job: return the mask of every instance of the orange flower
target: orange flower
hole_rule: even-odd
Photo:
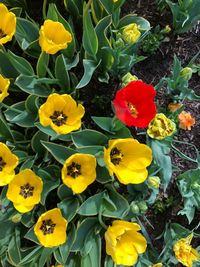
[[[175,112],[183,106],[181,103],[169,103],[168,107],[169,111],[174,112]]]
[[[191,130],[191,125],[192,127],[195,123],[195,120],[191,115],[189,112],[182,111],[179,115],[178,117],[179,121],[179,127],[182,129],[187,130]]]

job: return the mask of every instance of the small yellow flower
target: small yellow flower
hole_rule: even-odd
[[[33,171],[29,169],[25,169],[15,176],[8,186],[7,197],[10,201],[12,201],[14,206],[19,212],[24,213],[28,212],[33,209],[34,206],[40,202],[40,199],[43,186],[43,183],[40,177],[36,175]]]
[[[9,184],[14,177],[15,173],[14,169],[15,169],[19,162],[18,157],[12,153],[8,147],[4,144],[0,142],[0,186],[3,186]]]
[[[187,130],[191,130],[191,127],[195,125],[195,120],[191,115],[189,112],[182,111],[179,115],[178,117],[179,123],[179,127],[182,129]]]
[[[106,253],[112,257],[112,259],[117,265],[132,266],[136,263],[138,258],[138,254],[141,254],[145,252],[147,245],[146,239],[144,238],[142,234],[141,234],[137,232],[141,229],[139,225],[136,223],[129,222],[121,220],[114,220],[111,227],[110,225],[105,233],[106,249]]]
[[[136,23],[132,23],[128,25],[123,28],[122,34],[124,41],[128,43],[129,44],[133,44],[137,42],[141,35],[141,32],[139,31],[139,27]]]
[[[1,74],[0,77],[0,102],[2,102],[6,96],[7,97],[9,95],[8,90],[10,83],[9,79],[4,78]]]
[[[93,155],[76,153],[77,154],[75,154],[71,156],[66,160],[62,169],[62,179],[64,184],[71,188],[74,193],[79,194],[77,193],[82,193],[88,186],[89,185],[95,181],[96,177],[96,159]]]
[[[150,177],[149,177],[147,181],[149,185],[153,188],[158,189],[160,185],[160,178],[157,176],[152,176]]]
[[[193,234],[191,234],[185,238],[183,238],[177,241],[174,245],[173,249],[176,257],[178,261],[182,263],[184,266],[188,267],[192,267],[193,263],[193,261],[198,261],[200,258],[198,253],[196,249],[192,248],[192,247],[190,244],[193,237]]]
[[[180,72],[180,77],[181,77],[186,80],[190,80],[192,77],[193,72],[191,68],[190,67],[187,67],[183,68]]]
[[[51,247],[58,246],[64,243],[65,243],[66,239],[67,239],[66,234],[67,224],[68,224],[67,220],[63,217],[61,212],[59,208],[55,208],[53,209],[48,211],[42,214],[39,218],[34,228],[34,232],[38,239],[41,244],[45,247]]]
[[[53,21],[51,20],[45,20],[43,26],[41,26],[39,34],[40,34],[39,39],[39,43],[42,49],[42,51],[46,52],[48,54],[54,54],[58,52],[59,50],[66,49],[69,43],[71,43],[72,39],[72,36],[70,32],[66,30],[62,23]]]
[[[161,263],[156,263],[158,264],[151,265],[148,267],[163,267],[163,264]]]
[[[51,126],[51,127],[56,133],[61,134],[66,134],[78,129],[81,127],[81,119],[84,115],[85,111],[84,107],[80,104],[77,105],[76,101],[69,95],[67,94],[60,95],[55,93],[53,94],[52,94],[48,97],[46,102],[40,107],[39,112],[40,123],[44,126]]]
[[[113,0],[114,3],[118,1],[119,0]]]
[[[0,7],[0,45],[2,45],[12,40],[12,38],[16,31],[16,17],[14,13],[8,11],[7,7],[3,4],[1,2]]]
[[[164,114],[160,113],[155,116],[155,117],[150,123],[148,127],[147,134],[152,138],[156,139],[161,140],[175,133],[176,129],[176,124],[165,116]]]
[[[119,181],[124,184],[138,184],[143,182],[147,178],[148,174],[146,167],[150,165],[152,160],[152,151],[147,145],[141,144],[135,139],[131,138],[127,138],[125,139],[118,139],[110,140],[108,145],[108,149],[104,148],[104,160],[106,164],[110,174],[111,175],[115,174]]]

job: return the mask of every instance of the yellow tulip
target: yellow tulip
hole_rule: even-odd
[[[8,90],[10,83],[9,79],[4,78],[1,74],[0,77],[0,102],[2,102],[6,96],[7,97],[9,95]]]
[[[76,153],[68,158],[65,162],[62,171],[62,179],[64,184],[71,188],[74,193],[79,194],[77,193],[82,193],[88,186],[89,185],[95,181],[96,177],[96,159],[93,155]]]
[[[106,164],[109,171],[110,175],[114,175],[115,174],[119,181],[124,184],[138,184],[143,182],[147,178],[148,174],[146,167],[150,165],[152,160],[152,151],[147,145],[141,144],[135,139],[131,138],[124,139],[118,139],[110,140],[108,145],[108,149],[104,148],[104,160]]]
[[[112,259],[117,265],[132,266],[136,263],[138,258],[138,254],[141,254],[145,252],[147,245],[146,239],[144,238],[142,234],[138,232],[141,229],[139,225],[136,223],[129,222],[121,220],[114,220],[111,227],[110,225],[105,233],[106,249],[106,253],[112,257]]]
[[[12,153],[8,147],[4,144],[0,142],[0,186],[3,186],[9,184],[14,177],[15,173],[14,169],[15,169],[19,162],[18,157]]]
[[[129,44],[135,44],[137,42],[141,35],[141,32],[139,31],[139,27],[136,23],[132,23],[124,27],[122,32],[122,36],[125,42],[127,42]]]
[[[48,54],[54,54],[63,49],[66,49],[68,45],[72,40],[72,36],[70,32],[66,30],[62,23],[53,21],[51,20],[45,20],[43,26],[41,26],[39,34],[39,43],[42,49],[42,51],[46,52]]]
[[[7,197],[10,201],[12,201],[14,206],[19,212],[24,213],[28,212],[33,209],[34,206],[40,202],[40,199],[43,186],[43,183],[40,177],[36,175],[33,171],[29,169],[25,169],[15,176],[8,186]]]
[[[161,140],[175,133],[176,129],[176,124],[165,116],[164,114],[160,113],[155,116],[155,117],[150,123],[148,127],[147,133],[151,138]]]
[[[76,101],[69,95],[67,94],[60,95],[55,93],[50,95],[45,103],[40,107],[39,111],[39,115],[40,123],[44,126],[50,126],[56,133],[61,134],[66,134],[79,129],[81,126],[81,119],[84,115],[85,111],[84,107],[80,104],[77,105]]]
[[[67,220],[63,217],[61,212],[59,208],[55,208],[53,209],[48,211],[42,214],[39,218],[34,228],[34,232],[38,239],[41,244],[45,247],[51,247],[58,246],[64,243],[65,243],[66,239],[67,239],[66,234],[67,224],[68,224]]]
[[[184,265],[184,266],[188,267],[192,267],[193,263],[193,261],[196,261],[200,259],[199,255],[196,249],[192,248],[192,247],[190,244],[193,237],[193,234],[191,234],[185,238],[183,238],[177,241],[174,245],[173,249],[176,257],[178,261]]]
[[[0,7],[0,45],[2,45],[12,40],[12,38],[16,31],[16,17],[14,13],[8,11],[7,7],[3,4],[1,2]]]

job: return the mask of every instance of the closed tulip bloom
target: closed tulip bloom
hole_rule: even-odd
[[[108,148],[104,148],[104,160],[106,164],[109,171],[110,175],[115,175],[122,184],[138,184],[144,182],[148,175],[147,166],[151,165],[152,157],[152,151],[147,145],[141,144],[135,139],[131,138],[127,138],[123,139],[115,139],[109,141]]]
[[[133,44],[137,42],[141,35],[141,32],[139,31],[139,27],[136,23],[132,23],[128,25],[123,28],[122,34],[124,41],[128,43],[129,44]]]
[[[15,35],[16,29],[16,17],[14,13],[8,11],[7,7],[3,4],[1,2],[0,7],[0,45],[2,45],[12,40],[14,33]]]
[[[79,194],[77,193],[82,193],[88,186],[89,185],[95,181],[96,177],[96,159],[93,155],[76,153],[68,158],[65,162],[62,171],[62,179],[64,184],[70,188],[71,188],[74,193]]]
[[[48,54],[54,54],[63,49],[66,49],[68,45],[72,40],[72,36],[70,32],[66,30],[63,24],[59,22],[50,20],[45,20],[43,26],[41,26],[39,34],[40,34],[39,39],[39,43],[42,49],[42,51],[46,52]]]
[[[14,177],[15,173],[14,169],[15,169],[19,162],[18,157],[12,153],[8,147],[4,144],[0,142],[0,186],[3,186],[9,184]]]
[[[173,121],[168,118],[163,114],[162,113],[158,113],[155,117],[150,123],[148,127],[147,133],[151,138],[161,140],[165,138],[170,136],[175,133],[176,129],[176,125]]]
[[[56,133],[61,134],[66,134],[79,129],[81,126],[81,119],[83,116],[85,112],[84,108],[81,104],[77,104],[76,102],[70,95],[66,94],[60,95],[55,93],[50,95],[49,96],[44,104],[40,107],[39,111],[39,115],[40,123],[44,126],[50,126]]]
[[[6,96],[7,97],[9,95],[8,90],[10,83],[9,79],[4,78],[1,74],[0,77],[0,102],[2,102]]]
[[[185,238],[182,238],[175,243],[173,249],[176,257],[179,262],[183,264],[183,265],[187,267],[191,267],[193,266],[193,262],[199,260],[200,258],[198,253],[196,249],[192,248],[192,247],[190,244],[192,240],[193,236],[193,234],[191,234]]]
[[[34,232],[38,239],[41,244],[45,247],[51,247],[58,246],[64,243],[65,243],[66,239],[67,239],[66,232],[68,222],[67,221],[62,215],[61,210],[57,208],[48,211],[42,214],[39,218],[34,228]]]
[[[106,249],[106,253],[111,256],[113,261],[118,265],[129,266],[133,266],[137,261],[139,253],[140,254],[144,253],[146,249],[147,245],[147,242],[143,235],[139,233],[140,227],[137,223],[134,223],[121,220],[114,220],[111,227],[110,225],[105,233]]]
[[[28,212],[34,208],[34,206],[40,202],[41,194],[43,186],[43,183],[40,177],[36,175],[33,171],[29,169],[25,169],[15,176],[8,186],[7,197],[10,201],[12,201],[14,206],[19,212],[24,213]]]

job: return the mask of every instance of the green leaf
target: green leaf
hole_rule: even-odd
[[[38,259],[42,252],[44,248],[40,246],[35,247],[28,255],[27,255],[23,258],[19,264],[19,266],[24,266],[24,264],[31,263],[33,260]]]
[[[33,166],[36,159],[34,156],[29,156],[31,157],[28,157],[26,161],[21,165],[20,170],[21,171],[28,168],[29,169],[31,169]]]
[[[112,128],[113,118],[105,117],[97,117],[93,116],[91,117],[94,122],[102,129],[108,132],[113,134],[114,132]]]
[[[99,145],[99,146],[107,144],[108,140],[107,136],[103,134],[100,132],[93,130],[82,130],[84,131],[75,132],[71,134],[73,143],[74,143],[76,147],[92,146]]]
[[[53,90],[48,87],[47,88],[47,84],[45,84],[45,80],[39,79],[33,76],[21,75],[16,79],[15,83],[21,90],[29,94],[30,94],[42,97],[48,97],[50,93],[51,94]],[[57,80],[52,80],[52,84],[54,82],[57,82]],[[47,83],[47,80],[46,81]]]
[[[25,238],[35,243],[40,245],[40,244],[34,232],[34,227],[33,227],[25,234],[24,238]],[[25,257],[24,259],[21,261],[25,261]],[[37,248],[39,248],[38,246]]]
[[[80,81],[76,87],[78,89],[86,86],[90,81],[95,70],[97,69],[101,62],[101,60],[98,62],[97,62],[93,60],[87,59],[83,59],[84,73],[84,74]]]
[[[99,183],[104,184],[112,181],[112,179],[107,169],[107,168],[99,166],[100,165],[97,165],[96,172],[97,172],[97,176],[96,179]]]
[[[35,113],[37,114],[38,113],[39,103],[38,105],[39,99],[37,96],[33,95],[29,95],[26,100],[25,103],[25,108],[27,111],[28,112]]]
[[[85,239],[88,233],[96,228],[97,225],[99,225],[97,218],[85,218],[80,224],[77,231],[76,239],[72,247],[71,251],[75,251],[74,252],[78,251],[82,251],[82,249],[84,246]]]
[[[54,189],[58,187],[60,184],[60,179],[57,177],[53,177],[48,173],[42,169],[39,169],[37,173],[40,178],[41,176],[43,183],[43,190],[41,195],[41,199],[40,201],[42,205],[45,205],[46,198],[49,193]]]
[[[27,60],[22,57],[16,55],[9,50],[8,51],[8,57],[10,61],[13,66],[20,74],[29,75],[29,76],[34,75],[34,71],[31,65]]]
[[[0,50],[0,63],[1,61],[0,68],[0,73],[4,75],[6,77],[13,78],[15,79],[19,74],[16,69],[16,68],[13,67],[8,57],[6,52],[1,49]]]
[[[45,149],[43,145],[42,146],[41,141],[48,141],[48,135],[47,135],[40,131],[37,131],[34,135],[32,139],[31,140],[31,144],[33,151],[37,153],[40,156],[44,155],[45,151]]]
[[[76,151],[70,148],[60,145],[53,143],[42,141],[41,143],[60,164],[64,164],[65,160],[69,157],[75,153],[76,153]]]
[[[98,50],[98,39],[92,23],[91,17],[87,6],[85,3],[83,10],[83,46],[86,52],[87,53],[94,58]]]
[[[74,197],[69,197],[61,201],[61,202],[57,204],[58,208],[60,208],[62,211],[64,216],[67,220],[69,222],[74,218],[76,214],[79,207],[79,203],[78,199],[73,196]]]
[[[55,68],[55,75],[59,82],[61,89],[65,90],[65,92],[69,93],[71,92],[70,87],[70,80],[68,70],[68,68],[64,55],[60,54],[56,59]]]
[[[56,248],[49,248],[43,247],[43,249],[40,256],[38,264],[38,266],[42,267],[46,265],[45,264],[52,253],[55,249]]]
[[[83,203],[78,210],[78,214],[84,216],[93,216],[98,214],[99,212],[102,201],[102,199],[105,193],[105,191],[104,191],[90,197],[85,201]]]
[[[14,263],[13,266],[18,265],[21,259],[20,246],[20,233],[19,229],[16,228],[15,231],[15,235],[14,235],[9,243],[8,248],[8,254],[10,261]]]
[[[1,115],[0,113],[0,136],[2,136],[6,138],[8,140],[13,140],[13,138],[11,130],[9,126],[3,117],[2,113]]]
[[[103,151],[103,146],[87,146],[83,147],[77,148],[77,152],[85,154],[90,154],[94,155],[98,154],[98,153]]]
[[[20,126],[22,127],[26,127],[26,128],[30,127],[34,127],[34,123],[37,119],[38,116],[37,113],[35,114],[25,111],[22,112],[10,120],[11,123],[15,123]]]
[[[58,189],[58,193],[57,191],[58,197],[62,200],[63,200],[67,198],[73,197],[73,193],[71,189],[66,186],[67,185],[62,184]]]
[[[41,52],[41,53],[38,59],[36,69],[38,77],[40,77],[41,78],[46,76],[48,66],[49,62],[49,54],[44,53],[46,52]]]
[[[118,29],[122,28],[132,23],[137,23],[135,24],[139,25],[139,30],[142,31],[149,31],[151,27],[150,26],[150,22],[145,19],[141,17],[139,17],[133,14],[131,14],[124,16],[120,21],[118,27]]]

